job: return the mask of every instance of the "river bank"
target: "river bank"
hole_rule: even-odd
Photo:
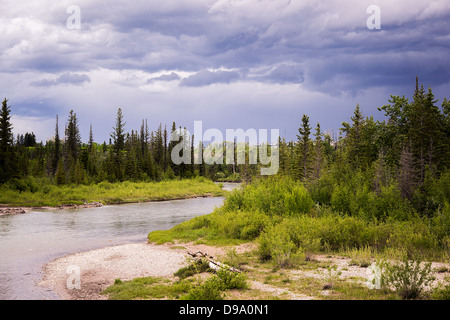
[[[31,190],[20,190],[8,188],[6,185],[0,187],[0,206],[4,208],[3,212],[8,212],[7,208],[16,208],[13,211],[27,210],[24,208],[66,208],[72,206],[78,206],[82,207],[91,203],[100,203],[104,205],[173,200],[180,199],[184,199],[201,196],[223,196],[226,191],[222,190],[219,184],[205,178],[198,177],[190,179],[171,180],[144,182],[134,182],[128,181],[112,183],[105,181],[97,184],[85,185],[65,185],[59,186],[48,183],[44,183]]]
[[[204,252],[213,257],[224,255],[227,249],[223,247],[215,247],[203,245],[183,244],[184,245],[168,244],[159,245],[148,243],[134,243],[80,252],[55,259],[45,264],[43,268],[43,276],[39,285],[54,292],[63,300],[107,300],[107,296],[100,293],[118,279],[124,281],[142,277],[162,277],[173,280],[175,272],[188,263],[189,252]],[[241,252],[251,248],[247,246],[237,249]]]
[[[74,209],[89,208],[100,207],[104,205],[100,202],[90,202],[92,203],[76,204],[69,204],[56,207],[45,206],[37,207],[22,207],[0,206],[0,216],[5,215],[23,214],[29,212],[29,211],[40,210],[53,210]]]
[[[116,278],[125,281],[143,277],[157,277],[166,279],[168,283],[175,280],[174,273],[188,263],[190,256],[188,252],[201,252],[220,260],[232,249],[235,253],[251,256],[256,247],[256,243],[246,243],[231,247],[218,247],[191,243],[158,245],[150,243],[135,243],[76,253],[55,259],[44,266],[44,275],[39,285],[57,294],[60,299],[67,300],[105,300],[109,298],[101,292],[115,283]],[[350,292],[354,288],[356,296],[361,299],[360,292],[366,285],[371,276],[369,268],[355,265],[351,258],[339,255],[317,254],[312,257],[310,263],[298,268],[275,270],[268,265],[250,262],[243,267],[249,279],[249,288],[244,292],[229,292],[229,299],[249,300],[260,299],[305,300],[339,299],[339,286]],[[436,272],[434,281],[430,288],[435,287],[440,283],[447,283],[447,272]],[[394,295],[374,291],[365,289],[381,299],[397,299]],[[433,270],[448,269],[448,264],[432,262]],[[333,273],[333,278],[328,272],[331,266]],[[75,287],[77,278],[79,286]]]

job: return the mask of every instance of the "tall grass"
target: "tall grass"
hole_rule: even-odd
[[[82,204],[86,202],[100,202],[104,204],[113,204],[178,199],[199,196],[219,196],[224,194],[220,187],[211,181],[203,178],[196,178],[194,179],[170,180],[158,182],[132,182],[128,181],[116,183],[102,182],[98,184],[86,185],[68,185],[58,186],[48,183],[32,181],[27,183],[32,185],[32,187],[16,188],[10,185],[3,185],[0,189],[0,204],[14,206],[26,206],[30,207],[51,206],[59,206],[69,204]]]
[[[445,206],[437,217],[431,218],[420,218],[413,215],[407,220],[387,216],[383,219],[368,219],[362,215],[355,216],[336,211],[333,207],[314,205],[308,192],[300,183],[291,180],[273,179],[265,179],[235,190],[228,194],[222,208],[216,209],[213,213],[190,220],[175,227],[168,231],[157,231],[149,234],[149,240],[159,242],[171,241],[175,238],[188,241],[198,240],[214,242],[251,241],[255,240],[259,245],[258,254],[261,259],[277,259],[279,266],[288,266],[300,257],[305,256],[312,252],[326,252],[368,248],[379,253],[400,250],[411,256],[433,257],[438,260],[448,248],[450,236],[448,225],[450,215],[449,206]]]

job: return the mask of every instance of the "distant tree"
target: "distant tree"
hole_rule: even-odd
[[[9,101],[5,98],[2,103],[0,114],[0,183],[8,182],[7,181],[18,176],[18,170],[17,166],[16,157],[13,147],[13,137],[11,120],[11,112],[10,108],[7,103]]]
[[[78,120],[76,114],[72,109],[69,113],[68,123],[65,131],[66,137],[65,147],[67,148],[67,156],[71,157],[74,163],[75,163],[79,156],[81,147],[81,137],[79,131]]]
[[[347,150],[349,158],[349,162],[357,168],[361,167],[362,161],[361,159],[362,155],[362,139],[364,122],[364,118],[358,103],[355,108],[353,116],[351,117],[352,123],[351,127],[346,121],[342,123],[343,127],[343,131],[346,135],[345,143]]]
[[[115,125],[113,128],[113,132],[111,133],[111,137],[113,140],[114,151],[118,154],[122,151],[124,150],[125,144],[125,133],[124,129],[126,124],[124,121],[124,117],[121,108],[119,108],[117,112],[116,120]]]
[[[409,108],[408,118],[410,122],[409,130],[409,134],[411,145],[411,149],[415,161],[415,165],[419,171],[420,182],[424,182],[426,168],[436,168],[440,166],[445,149],[449,147],[445,145],[445,134],[442,130],[444,123],[443,118],[438,107],[436,105],[436,101],[430,87],[426,94],[422,84],[419,88],[418,80],[416,77],[416,88],[414,93],[413,100]]]
[[[305,113],[302,117],[302,126],[298,130],[299,134],[297,136],[297,167],[298,165],[297,173],[299,178],[304,180],[308,178],[311,168],[310,145],[311,141],[310,140],[311,128],[309,124],[309,118]]]
[[[110,180],[117,180],[121,181],[125,178],[123,165],[125,160],[123,154],[125,150],[125,137],[126,139],[124,116],[120,107],[117,112],[116,120],[111,137],[113,141],[112,149],[110,149],[110,154],[107,160],[108,165],[107,168],[108,175]]]
[[[90,153],[93,147],[94,141],[93,135],[92,124],[90,124],[89,136],[88,145],[88,150]]]
[[[315,135],[314,133],[315,138],[314,153],[314,177],[319,180],[321,173],[322,169],[324,165],[324,147],[323,145],[321,128],[319,123],[317,123],[316,130]]]
[[[59,159],[60,161],[61,143],[59,133],[58,115],[56,115],[56,119],[55,132],[53,150],[51,162],[52,163],[51,167],[51,171],[52,175],[55,175],[58,167]]]

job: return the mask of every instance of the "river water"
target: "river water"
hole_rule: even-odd
[[[146,241],[148,233],[155,230],[165,230],[194,217],[210,213],[217,207],[221,207],[224,198],[219,197],[213,198],[196,198],[192,199],[142,203],[67,210],[41,210],[31,211],[24,214],[0,216],[0,300],[45,300],[59,299],[55,294],[37,285],[41,279],[43,265],[52,260],[65,255],[104,247]],[[234,185],[224,184],[224,189],[231,189]]]

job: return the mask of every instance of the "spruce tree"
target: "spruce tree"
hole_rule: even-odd
[[[318,179],[320,178],[322,169],[324,164],[324,150],[323,145],[321,128],[319,123],[317,123],[316,130],[315,135],[314,133],[315,138],[314,153],[314,170],[315,178]]]
[[[119,108],[117,112],[116,120],[115,125],[113,128],[113,132],[111,134],[111,138],[113,139],[113,143],[114,151],[118,154],[122,151],[124,150],[125,144],[125,134],[124,130],[125,126],[124,117],[121,108]]]
[[[309,124],[309,117],[305,113],[302,117],[302,126],[298,130],[299,134],[297,136],[297,174],[299,178],[304,180],[309,177],[311,161],[310,154],[310,139],[309,137],[311,133],[311,128]]]
[[[11,118],[10,112],[11,112],[10,108],[7,103],[9,101],[5,98],[2,103],[2,107],[0,113],[0,184],[6,182],[11,179],[19,176],[15,153],[13,147],[13,142],[12,125],[10,120]]]

